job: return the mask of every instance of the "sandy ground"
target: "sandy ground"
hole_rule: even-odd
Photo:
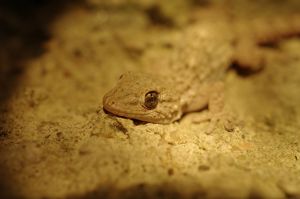
[[[120,74],[128,70],[139,71],[154,63],[159,64],[172,51],[176,36],[180,29],[188,24],[193,10],[205,5],[205,1],[186,2],[177,0],[172,4],[163,1],[153,6],[154,1],[101,1],[91,0],[82,4],[75,3],[59,15],[47,28],[51,36],[41,43],[42,52],[17,61],[23,70],[12,77],[6,78],[11,90],[0,104],[0,184],[1,198],[184,198],[300,198],[300,45],[300,40],[296,38],[287,40],[278,44],[278,57],[267,59],[265,70],[246,76],[240,75],[234,70],[229,71],[226,80],[226,106],[236,118],[237,127],[231,133],[218,126],[213,134],[208,135],[204,133],[208,123],[194,124],[190,122],[192,117],[202,112],[187,114],[184,119],[169,125],[148,124],[138,124],[130,120],[107,114],[102,110],[102,96],[114,85]],[[2,60],[1,65],[9,63]],[[177,13],[178,8],[183,12]]]

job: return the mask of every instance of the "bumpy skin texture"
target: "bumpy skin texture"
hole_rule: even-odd
[[[169,123],[179,119],[182,113],[180,102],[180,95],[178,95],[169,82],[168,78],[159,77],[152,75],[139,73],[127,72],[121,76],[115,88],[106,94],[103,99],[103,103],[106,110],[120,116],[137,119],[143,121],[151,122],[156,123]],[[150,110],[144,105],[145,99],[145,94],[155,90],[159,94],[157,107],[151,110]]]
[[[103,99],[103,105],[104,109],[114,114],[125,117],[155,123],[161,123],[165,124],[173,122],[179,119],[183,113],[194,111],[201,109],[208,105],[208,107],[212,117],[222,110],[222,96],[220,86],[226,71],[233,61],[245,67],[260,67],[263,62],[263,55],[258,46],[258,44],[271,41],[273,42],[285,36],[300,32],[300,24],[296,22],[300,17],[296,16],[288,21],[284,19],[276,19],[270,24],[270,20],[252,21],[246,24],[230,20],[230,18],[223,17],[218,14],[194,25],[186,29],[182,36],[182,40],[176,47],[167,67],[168,71],[164,76],[148,74],[138,74],[131,72],[124,74],[117,84],[115,88],[106,94]],[[156,108],[150,110],[145,107],[145,96],[150,91],[154,91],[158,93],[158,104]],[[289,25],[285,24],[289,21]]]

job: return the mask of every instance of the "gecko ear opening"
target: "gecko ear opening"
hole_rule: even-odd
[[[146,93],[145,96],[144,103],[144,107],[149,110],[155,109],[157,107],[159,100],[159,93],[155,91],[150,91]]]

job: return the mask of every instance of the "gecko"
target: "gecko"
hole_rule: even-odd
[[[169,124],[180,119],[184,114],[208,108],[208,117],[212,120],[221,116],[223,111],[224,85],[224,77],[228,68],[234,63],[240,66],[256,70],[264,65],[264,54],[259,45],[271,42],[275,42],[281,39],[295,34],[300,32],[299,15],[291,16],[287,20],[279,17],[265,20],[258,19],[246,22],[235,22],[221,14],[216,14],[186,28],[183,32],[180,40],[174,49],[166,67],[168,71],[164,74],[159,74],[136,72],[127,72],[121,75],[115,87],[104,95],[103,100],[103,109],[118,116],[134,119],[146,122],[162,124]]]

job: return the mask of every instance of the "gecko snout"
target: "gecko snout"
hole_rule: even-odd
[[[106,94],[103,98],[103,107],[106,108],[109,106],[110,106],[110,107],[115,105],[115,101],[110,99],[111,98],[107,95]]]

